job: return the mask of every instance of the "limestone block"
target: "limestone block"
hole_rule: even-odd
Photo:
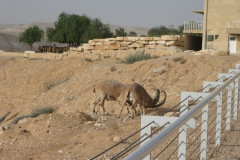
[[[143,41],[152,41],[153,39],[153,37],[140,37],[139,39]]]
[[[96,42],[96,45],[103,45],[103,42]]]
[[[174,45],[179,46],[184,46],[184,42],[182,41],[175,41]]]
[[[96,45],[96,42],[95,42],[91,40],[90,39],[88,43],[91,47],[92,46]]]
[[[71,51],[75,51],[79,48],[74,47],[70,47],[69,50]],[[79,47],[81,47],[80,45]]]
[[[184,41],[185,39],[185,35],[179,35],[178,41]]]
[[[122,43],[121,42],[120,47],[128,47],[128,44],[126,43]]]
[[[93,39],[94,42],[104,42],[106,40],[104,39]]]
[[[116,38],[108,38],[104,40],[106,41],[104,42],[109,41],[116,41]]]
[[[24,53],[29,54],[33,54],[37,52],[33,51],[25,51]]]
[[[79,46],[77,49],[77,51],[83,52],[84,51],[84,47],[83,46]]]
[[[106,41],[105,40],[104,45],[111,45],[116,44],[116,41]]]
[[[132,43],[134,44],[129,45],[129,48],[143,48],[145,46],[142,44],[136,43]]]
[[[104,49],[112,50],[116,50],[120,49],[120,45],[118,44],[112,44],[104,46]]]
[[[89,45],[90,44],[83,44],[84,51],[85,50],[89,50],[94,49],[94,47]]]
[[[165,45],[166,43],[166,41],[156,41],[157,44],[161,44]]]
[[[150,41],[146,41],[141,40],[137,41],[137,43],[145,45],[150,43],[148,42]]]
[[[149,41],[149,45],[153,45],[156,44],[156,41]]]
[[[178,36],[174,35],[164,35],[160,38],[163,40],[170,41],[177,41],[178,40]]]
[[[175,45],[175,42],[177,41],[167,41],[166,44],[168,46]]]
[[[145,47],[149,49],[156,49],[156,45],[155,44],[153,45],[146,45]]]
[[[124,37],[124,41],[130,41],[134,42],[139,39],[138,38],[138,37]]]
[[[116,37],[116,41],[123,41],[124,39],[124,37]]]
[[[130,48],[127,46],[125,47],[120,47],[121,50],[128,50]]]
[[[100,50],[104,49],[104,45],[95,45],[94,48],[94,50]]]
[[[153,37],[153,40],[156,41],[161,41],[162,40],[161,37]]]

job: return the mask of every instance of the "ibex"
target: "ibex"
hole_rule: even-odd
[[[153,108],[162,106],[165,103],[166,99],[166,92],[162,91],[159,90],[156,86],[152,85],[154,90],[155,90],[155,94],[153,98],[151,98],[151,97],[143,87],[139,84],[135,82],[135,83],[132,84],[128,86],[127,91],[127,99],[128,99],[132,102],[131,117],[134,118],[132,109],[133,111],[134,109],[136,113],[136,107],[139,106],[140,108],[141,115],[145,115],[145,109],[148,108]],[[158,103],[160,96],[160,92],[163,92],[165,97],[164,98],[162,101],[163,102]]]
[[[96,85],[93,91],[97,93],[98,97],[97,98],[93,103],[94,104],[93,109],[93,113],[97,113],[95,108],[98,103],[99,103],[99,105],[102,109],[104,114],[107,114],[104,107],[104,102],[105,100],[110,101],[119,101],[123,107],[127,104],[126,103],[131,106],[132,104],[126,96],[127,95],[126,90],[128,86],[119,82],[115,80],[103,80]]]

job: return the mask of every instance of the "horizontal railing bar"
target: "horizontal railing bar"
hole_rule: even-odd
[[[195,106],[187,112],[185,113],[175,121],[167,127],[161,132],[159,133],[151,139],[146,142],[146,143],[126,157],[125,160],[138,160],[142,159],[152,152],[154,149],[175,132],[179,130],[186,122],[192,118],[195,114],[196,113],[205,106],[224,89],[228,86],[236,79],[240,76],[240,72],[239,71],[236,75],[230,78],[215,90],[211,93],[204,99],[201,101]]]

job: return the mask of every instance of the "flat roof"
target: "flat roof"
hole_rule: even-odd
[[[192,12],[200,14],[204,14],[204,11],[202,10],[193,10]]]

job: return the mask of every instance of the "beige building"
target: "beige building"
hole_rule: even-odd
[[[203,14],[203,24],[191,21],[184,22],[184,32],[186,35],[185,49],[191,49],[195,50],[206,49],[211,49],[223,52],[227,52],[231,54],[240,53],[240,0],[205,0],[204,5],[204,11],[192,11],[199,14]]]

